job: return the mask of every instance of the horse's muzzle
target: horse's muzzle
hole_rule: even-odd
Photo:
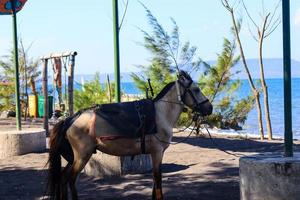
[[[213,108],[212,104],[208,101],[206,103],[202,104],[197,104],[197,105],[194,109],[194,111],[199,113],[203,116],[207,116],[211,114],[212,114]]]

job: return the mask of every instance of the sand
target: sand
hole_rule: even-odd
[[[184,142],[177,145],[172,145],[166,150],[162,166],[163,176],[163,192],[166,199],[229,200],[239,200],[239,176],[238,162],[240,156],[248,155],[265,152],[282,152],[284,147],[282,139],[270,142],[266,141],[263,142],[256,140],[233,138],[226,136],[213,135],[214,139],[214,143],[207,137],[193,137]],[[0,159],[0,199],[21,199],[23,200],[42,199],[46,182],[47,169],[45,165],[47,160],[47,152],[40,152],[20,156],[16,156],[5,159]],[[133,174],[125,175],[119,178],[105,179],[95,179],[81,174],[77,182],[77,186],[80,199],[151,199],[152,183],[152,179],[151,172],[143,174]],[[187,133],[183,133],[174,137],[174,141],[182,139]],[[300,142],[296,141],[295,150],[299,151]],[[220,148],[236,155],[230,155],[218,149]]]

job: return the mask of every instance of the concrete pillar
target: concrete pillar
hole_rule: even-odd
[[[97,177],[105,177],[120,176],[125,174],[138,173],[144,173],[150,171],[152,168],[151,160],[149,155],[136,155],[132,161],[130,156],[124,156],[120,157],[116,156],[112,156],[101,152],[97,152],[97,153],[93,155],[87,164],[84,169],[84,173],[90,176]]]
[[[284,157],[278,154],[269,154],[250,156],[240,158],[240,188],[241,200],[300,200],[300,153],[295,153],[294,157]]]
[[[21,131],[14,131],[16,130],[8,131],[0,131],[0,159],[12,156],[20,155],[33,152],[38,152],[46,150],[46,134],[45,130],[41,129],[25,129],[25,128]]]

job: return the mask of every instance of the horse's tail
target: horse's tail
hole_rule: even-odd
[[[50,199],[60,199],[61,173],[61,154],[69,163],[73,163],[73,152],[70,144],[66,138],[66,134],[67,130],[71,125],[73,121],[71,117],[57,123],[53,128],[50,134],[49,144],[50,146],[48,164],[49,164],[48,171],[48,194],[50,195]]]

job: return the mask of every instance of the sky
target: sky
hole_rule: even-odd
[[[53,52],[77,51],[75,74],[112,73],[114,69],[113,56],[113,37],[112,0],[92,0],[88,1],[78,0],[53,0],[49,1],[33,0],[28,0],[23,10],[18,13],[18,33],[27,47],[32,43],[29,53],[32,58],[38,58]],[[180,0],[139,0],[145,4],[166,30],[170,31],[172,27],[170,18],[174,18],[179,27],[182,42],[189,41],[198,48],[197,53],[203,60],[215,60],[222,47],[223,37],[231,37],[230,32],[231,20],[229,14],[218,0]],[[128,9],[120,33],[121,72],[127,72],[138,71],[137,65],[148,65],[150,55],[142,45],[143,41],[143,34],[140,29],[150,31],[145,10],[137,0],[129,0]],[[294,0],[291,3],[291,24],[292,58],[300,62],[300,1]],[[264,58],[282,58],[282,24],[265,40]],[[11,16],[0,16],[0,57],[7,54],[12,45],[12,21]],[[257,44],[250,35],[248,28],[249,21],[244,11],[239,11],[237,15],[244,17],[241,35],[247,58],[258,58]],[[262,0],[244,0],[254,19],[261,25],[259,15],[262,5]],[[273,10],[277,0],[264,0],[264,6],[266,10]],[[121,16],[124,10],[124,1],[119,0],[119,12]],[[282,10],[279,6],[279,15]]]

